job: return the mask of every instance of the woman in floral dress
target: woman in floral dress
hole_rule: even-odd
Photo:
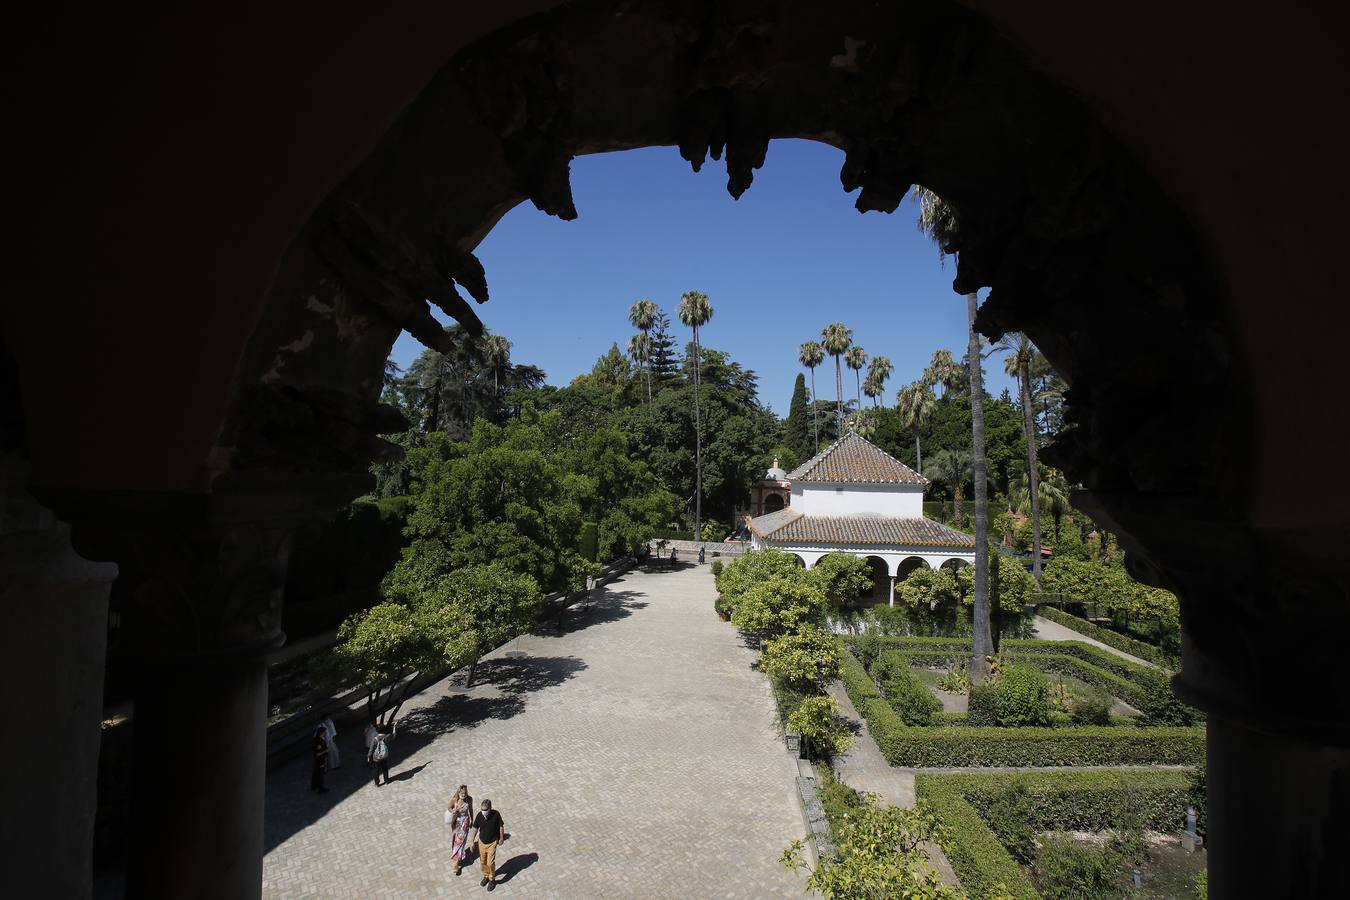
[[[468,836],[473,818],[473,802],[466,785],[461,784],[447,805],[447,820],[452,828],[452,845],[451,856],[456,876],[460,875],[463,866],[468,856],[470,848]]]

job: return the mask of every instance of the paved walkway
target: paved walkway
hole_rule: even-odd
[[[1037,638],[1045,640],[1068,641],[1079,641],[1106,651],[1136,664],[1150,668],[1159,669],[1157,665],[1117,649],[1072,629],[1036,615],[1033,619],[1033,625]]]
[[[767,682],[749,667],[756,656],[712,610],[714,588],[706,566],[670,573],[630,574],[598,591],[591,610],[569,610],[566,634],[527,636],[480,666],[479,684],[467,691],[443,681],[424,692],[401,717],[400,738],[391,744],[393,784],[376,789],[368,781],[359,733],[338,735],[345,766],[329,774],[330,793],[319,798],[308,791],[308,762],[302,760],[270,775],[267,790],[264,896],[344,898],[484,896],[476,870],[452,877],[442,811],[454,786],[467,781],[476,800],[490,798],[503,813],[510,838],[497,854],[501,883],[493,897],[628,898],[689,897],[747,898],[804,896],[803,879],[786,872],[776,860],[792,839],[806,836],[795,788],[796,764],[782,746]]]

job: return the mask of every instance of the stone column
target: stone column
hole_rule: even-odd
[[[1127,549],[1126,566],[1137,580],[1172,590],[1181,598],[1183,667],[1172,683],[1182,699],[1208,713],[1208,861],[1212,897],[1350,897],[1350,668],[1346,664],[1345,641],[1350,632],[1350,528],[1275,529],[1206,519],[1210,511],[1174,498],[1114,496],[1108,504],[1081,493],[1074,501],[1119,536]]]
[[[300,523],[327,513],[353,493],[297,476],[261,478],[232,474],[218,479],[211,494],[83,496],[84,514],[76,539],[123,563],[123,645],[135,662],[133,818],[127,876],[127,896],[139,898],[244,898],[260,896],[263,852],[263,806],[266,766],[267,655],[283,643],[281,612],[292,530]]]
[[[0,820],[0,892],[13,897],[88,897],[92,891],[92,864],[109,588],[118,571],[115,565],[85,561],[71,549],[69,531],[23,489],[28,467],[15,456],[0,458],[0,616],[0,678],[7,693],[6,725],[0,745],[0,808],[6,812]]]
[[[895,605],[895,590],[896,576],[892,574],[889,578],[889,594],[888,605],[892,607]]]

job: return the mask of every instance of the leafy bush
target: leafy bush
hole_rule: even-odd
[[[878,657],[880,650],[880,641],[878,635],[870,630],[859,637],[853,646],[853,652],[866,671],[870,672]]]
[[[852,604],[871,592],[874,584],[871,567],[867,560],[850,553],[835,552],[823,555],[809,571],[809,575],[831,603],[837,605]]]
[[[701,538],[703,542],[708,543],[721,542],[729,533],[727,527],[713,520],[709,519],[703,523],[702,527]]]
[[[1071,721],[1078,725],[1111,725],[1111,715],[1110,711],[1113,705],[1111,696],[1095,688],[1092,692],[1078,695],[1072,700],[1070,708]]]
[[[935,696],[913,673],[906,659],[898,653],[883,654],[874,668],[876,679],[884,694],[906,725],[913,726],[930,726],[934,715],[942,710],[942,704]]]
[[[997,697],[996,684],[992,681],[977,685],[972,685],[969,691],[968,706],[968,724],[974,726],[993,726],[998,724]]]
[[[1197,832],[1207,833],[1207,762],[1202,760],[1200,764],[1192,771],[1188,793],[1188,804],[1196,809],[1197,817]]]
[[[718,591],[734,603],[740,596],[753,587],[777,577],[806,580],[806,573],[795,556],[779,550],[765,549],[749,553],[727,564],[716,582]]]
[[[1137,679],[1138,689],[1136,706],[1144,713],[1140,724],[1150,726],[1173,726],[1190,725],[1198,719],[1196,711],[1177,698],[1171,686],[1169,677],[1154,670],[1144,670]]]
[[[830,635],[816,627],[804,626],[798,630],[769,641],[765,647],[760,664],[760,671],[772,679],[782,681],[799,690],[815,690],[822,693],[825,684],[839,676],[838,644]]]
[[[717,612],[729,616],[733,613],[733,608],[730,602],[726,597],[719,595],[714,602],[714,607]]]
[[[943,691],[959,695],[968,693],[971,687],[971,680],[964,661],[954,661],[949,664],[947,671],[938,679],[938,687]]]
[[[1048,726],[1050,722],[1050,705],[1046,678],[1040,670],[1028,665],[1010,666],[995,683],[995,707],[998,724],[1005,727],[1026,726]]]
[[[1096,900],[1117,893],[1116,882],[1119,866],[1119,858],[1112,851],[1081,846],[1065,835],[1059,834],[1045,838],[1037,855],[1035,865],[1038,885],[1044,896],[1050,900]]]
[[[886,760],[892,765],[909,767],[1000,766],[1036,767],[1047,766],[1147,765],[1194,765],[1205,756],[1205,730],[1199,727],[1142,729],[1107,726],[1076,726],[1060,728],[1014,727],[906,727],[897,713],[890,720],[872,721],[876,701],[858,707]]]
[[[851,748],[855,742],[847,724],[839,714],[838,705],[834,698],[826,696],[814,696],[805,698],[788,717],[787,726],[790,730],[801,734],[811,752],[834,756]]]
[[[819,589],[795,572],[792,576],[777,576],[753,586],[737,596],[723,595],[736,604],[733,620],[739,629],[769,637],[773,637],[797,630],[801,625],[814,623],[823,619],[826,601]],[[733,565],[724,573],[725,580]]]
[[[1193,893],[1195,900],[1208,900],[1208,875],[1207,868],[1198,873],[1195,879]]]
[[[724,567],[723,562],[719,559],[714,559],[710,566],[710,570],[715,579],[721,575]]]

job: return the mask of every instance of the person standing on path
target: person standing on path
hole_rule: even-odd
[[[490,799],[483,799],[482,809],[474,819],[473,823],[479,856],[480,866],[483,876],[480,885],[486,886],[489,891],[494,890],[496,885],[496,874],[495,857],[497,848],[500,842],[505,839],[504,823],[501,814],[493,808]]]
[[[380,777],[383,773],[385,785],[389,783],[390,779],[389,770],[389,761],[390,753],[389,744],[396,736],[396,724],[392,723],[381,725],[374,725],[375,734],[371,743],[369,752],[368,759],[375,767],[375,786],[381,786]]]
[[[324,718],[322,725],[326,732],[327,754],[327,769],[332,770],[340,767],[340,757],[335,740],[337,732],[336,728],[331,716]]]
[[[451,853],[454,875],[459,876],[470,851],[469,833],[473,820],[473,801],[465,785],[460,785],[448,804],[446,820],[452,827],[452,848]]]
[[[311,791],[320,794],[326,793],[327,789],[324,782],[327,765],[328,749],[327,730],[321,723],[316,728],[311,740],[312,760]]]

